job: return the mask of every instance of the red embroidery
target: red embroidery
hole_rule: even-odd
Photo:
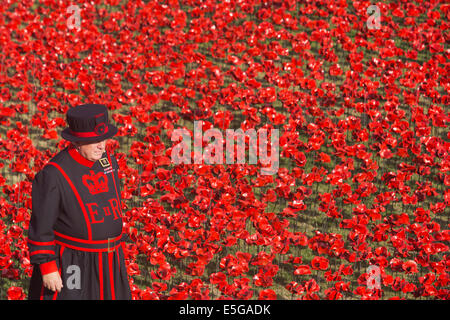
[[[91,217],[91,222],[94,223],[103,223],[104,221],[104,219],[98,220],[95,219],[95,215],[98,215],[98,211],[97,210],[93,210],[92,207],[95,206],[98,208],[98,207],[97,203],[86,203],[89,212]]]
[[[86,203],[90,217],[91,217],[91,223],[103,223],[104,221],[104,217],[113,214],[114,218],[113,220],[115,220],[122,217],[118,206],[118,202],[116,198],[112,198],[108,200],[109,205],[111,206],[106,206],[102,208],[100,208],[98,204],[94,202],[92,203]],[[102,215],[102,211],[103,213],[103,218]]]
[[[108,200],[110,204],[114,214],[114,220],[115,220],[122,217],[121,213],[119,209],[119,205],[117,199],[113,198]]]
[[[91,169],[90,174],[91,175],[83,175],[82,180],[84,185],[88,188],[90,193],[93,195],[104,192],[108,192],[109,191],[108,184],[108,179],[106,175],[102,172],[98,172],[96,175]]]
[[[106,124],[104,123],[99,123],[99,125],[98,123],[94,129],[94,132],[99,136],[100,136],[107,132],[108,130],[108,128]]]

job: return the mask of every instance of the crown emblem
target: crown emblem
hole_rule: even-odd
[[[104,192],[108,192],[108,179],[106,175],[102,172],[99,172],[95,174],[94,171],[90,170],[90,175],[86,174],[87,175],[83,175],[82,180],[83,184],[88,188],[90,193],[93,195]]]

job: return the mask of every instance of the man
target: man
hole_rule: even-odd
[[[29,226],[28,241],[31,262],[34,266],[29,289],[29,299],[132,299],[124,259],[122,231],[122,219],[120,185],[117,162],[114,156],[105,151],[105,141],[117,133],[117,128],[108,122],[108,110],[105,105],[93,104],[85,104],[69,109],[67,116],[68,127],[62,131],[61,136],[72,144],[54,156],[34,178],[32,186],[32,213]]]

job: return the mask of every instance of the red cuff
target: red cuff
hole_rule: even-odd
[[[55,260],[53,260],[39,265],[40,269],[42,275],[48,274],[53,272],[58,271],[58,268],[56,264]]]

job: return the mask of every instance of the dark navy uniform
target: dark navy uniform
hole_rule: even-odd
[[[120,185],[118,174],[118,165],[114,156],[104,152],[100,160],[93,162],[83,157],[73,146],[69,146],[54,156],[34,178],[32,186],[32,213],[29,227],[28,242],[31,262],[34,266],[29,291],[29,299],[132,299],[123,253],[124,239],[122,232],[123,223],[122,219]],[[61,292],[53,292],[42,285],[42,274],[50,273],[58,270],[61,276],[63,285]]]

